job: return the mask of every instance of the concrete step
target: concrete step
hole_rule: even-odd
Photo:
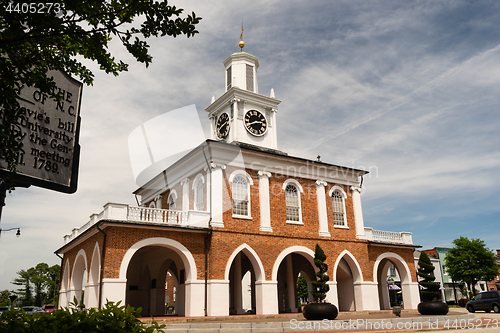
[[[395,318],[343,319],[316,321],[307,321],[302,318],[292,318],[288,321],[267,321],[245,322],[200,322],[200,321],[189,323],[167,323],[165,330],[168,333],[252,333],[318,331],[340,331],[344,330],[348,331],[385,330],[401,330],[405,331],[424,330],[432,330],[441,328],[447,323],[450,325],[455,320],[468,322],[466,320],[476,318],[473,314],[464,313],[455,315],[420,317]]]

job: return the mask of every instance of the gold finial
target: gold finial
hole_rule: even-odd
[[[242,52],[244,45],[245,47],[245,44],[243,40],[242,39],[243,34],[244,30],[243,25],[243,20],[242,23],[242,30],[240,36],[240,40],[239,44],[238,44]]]

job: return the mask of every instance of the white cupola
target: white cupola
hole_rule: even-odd
[[[236,144],[241,143],[277,150],[277,141],[276,120],[277,106],[281,102],[274,97],[273,89],[270,97],[258,94],[257,70],[259,66],[258,58],[244,51],[233,53],[224,62],[225,70],[226,92],[220,97],[214,101],[206,108],[211,123],[211,139]],[[243,49],[242,41],[239,46]]]

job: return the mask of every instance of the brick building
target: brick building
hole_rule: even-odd
[[[165,311],[165,281],[169,272],[176,287],[175,310],[177,314],[187,316],[217,316],[243,313],[272,314],[298,311],[296,285],[299,272],[305,276],[310,290],[316,268],[313,263],[315,245],[320,244],[327,257],[330,290],[326,299],[343,311],[377,310],[390,308],[386,274],[391,264],[396,267],[401,283],[404,307],[413,310],[420,301],[413,258],[412,234],[373,230],[364,226],[360,195],[362,178],[366,171],[288,155],[278,149],[276,125],[279,100],[258,93],[257,75],[258,61],[256,57],[244,52],[231,54],[224,62],[226,74],[226,92],[206,108],[210,120],[212,137],[190,151],[134,192],[142,201],[139,207],[113,203],[106,204],[102,213],[92,215],[89,222],[65,236],[65,245],[56,252],[64,256],[59,306],[66,306],[75,297],[80,298],[84,289],[84,304],[97,308],[107,299],[126,303],[143,309],[143,315],[163,315]],[[242,302],[246,292],[250,295],[252,309],[243,309]],[[250,278],[250,288],[242,288],[242,278]]]

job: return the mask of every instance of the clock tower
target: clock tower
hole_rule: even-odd
[[[277,150],[276,113],[278,104],[282,101],[275,99],[273,89],[270,97],[265,96],[258,93],[257,72],[259,65],[258,59],[253,55],[245,52],[232,53],[224,62],[226,82],[226,92],[216,100],[212,99],[211,105],[206,108],[211,123],[211,139],[231,143],[241,143],[270,149]]]

